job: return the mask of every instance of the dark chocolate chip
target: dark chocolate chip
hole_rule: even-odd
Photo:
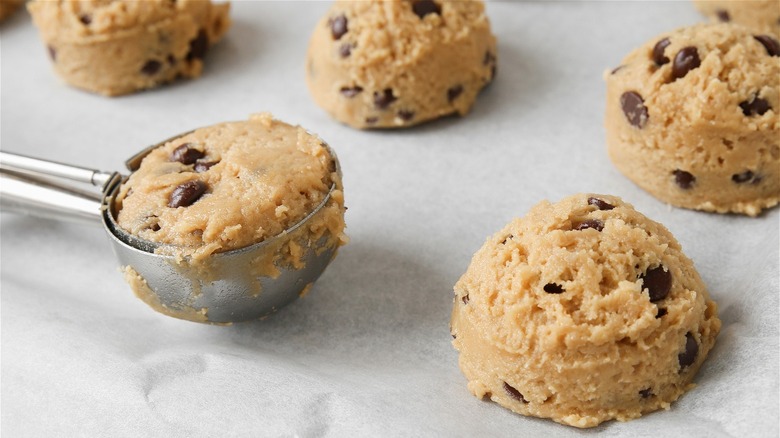
[[[336,17],[329,20],[329,24],[331,29],[332,36],[334,40],[339,40],[342,36],[348,32],[348,21],[344,14]]]
[[[198,159],[202,158],[205,154],[203,152],[192,147],[191,143],[185,143],[175,148],[170,157],[170,161],[177,161],[187,165],[195,163]]]
[[[354,97],[363,91],[363,88],[359,86],[355,86],[353,87],[343,87],[340,89],[340,93],[344,96],[348,98],[352,98]]]
[[[205,192],[207,187],[205,183],[199,180],[192,180],[176,187],[171,194],[169,201],[168,206],[172,208],[183,207],[189,206],[196,202]]]
[[[370,125],[378,122],[378,117],[369,117],[365,119],[365,123]]]
[[[161,63],[156,60],[149,60],[143,65],[141,69],[141,73],[148,76],[151,76],[155,74],[159,71],[161,67]]]
[[[197,173],[201,173],[204,172],[208,170],[214,165],[218,163],[219,162],[214,161],[210,162],[199,161],[194,164],[193,170]]]
[[[201,29],[193,40],[190,41],[190,46],[189,51],[186,57],[187,61],[191,61],[195,59],[202,59],[204,58],[209,46],[209,41],[208,36],[205,30]]]
[[[422,19],[425,16],[432,13],[439,14],[442,12],[440,6],[431,0],[417,0],[412,3],[412,8],[415,14]]]
[[[595,219],[588,219],[579,224],[575,229],[579,231],[587,229],[592,228],[600,232],[603,230],[604,225],[602,221]]]
[[[745,116],[762,115],[771,109],[772,109],[768,101],[764,99],[758,97],[754,95],[751,101],[746,100],[739,104]]]
[[[483,60],[483,64],[486,66],[496,62],[496,57],[490,51],[486,51]]]
[[[695,183],[696,179],[694,175],[689,172],[682,170],[677,169],[672,172],[674,176],[675,182],[681,189],[690,189]]]
[[[686,337],[685,350],[678,355],[678,360],[681,370],[689,366],[695,362],[698,352],[699,346],[691,332],[687,332]]]
[[[395,101],[397,100],[397,97],[393,95],[393,90],[389,88],[379,92],[374,92],[373,98],[376,109],[385,109]]]
[[[753,37],[762,44],[766,49],[769,55],[772,56],[780,57],[780,44],[777,40],[770,36],[766,35],[757,35]]]
[[[555,294],[559,294],[565,292],[565,290],[562,286],[555,283],[547,283],[543,288],[544,291],[548,293]]]
[[[648,270],[644,274],[639,277],[643,282],[642,289],[647,289],[649,293],[650,301],[655,302],[662,300],[667,297],[671,289],[672,283],[672,275],[670,271],[664,269],[663,264]]]
[[[507,236],[502,240],[501,244],[505,244],[510,240],[514,238],[514,235],[511,234]]]
[[[668,312],[666,308],[659,308],[656,315],[656,319],[658,319],[666,315]]]
[[[622,94],[620,100],[622,110],[626,118],[631,125],[641,129],[645,126],[649,118],[648,110],[641,95],[634,91],[629,91]]]
[[[672,76],[673,80],[679,79],[687,75],[687,73],[694,69],[698,68],[701,64],[697,48],[692,46],[688,46],[680,50],[675,57],[672,66]]]
[[[462,297],[462,301],[464,305],[468,304],[470,300],[469,295],[470,294],[467,294]]]
[[[461,95],[463,91],[463,86],[461,85],[455,85],[447,90],[447,97],[449,102],[451,103]]]
[[[503,386],[504,389],[510,397],[520,402],[527,404],[529,403],[519,391],[510,385],[504,381]]]
[[[716,15],[721,22],[729,22],[730,20],[730,15],[727,10],[719,9],[715,11]]]
[[[664,55],[665,48],[670,44],[670,40],[667,38],[663,38],[654,45],[652,52],[652,58],[656,65],[660,66],[670,62],[670,59]]]
[[[48,54],[50,58],[52,61],[56,61],[57,53],[56,49],[53,46],[49,45],[47,47]]]
[[[81,14],[79,17],[80,22],[84,24],[84,25],[88,25],[92,22],[92,18],[91,15],[84,13],[86,14]]]
[[[613,75],[615,74],[623,68],[625,67],[624,65],[620,65],[612,70],[611,71],[611,75]]]
[[[150,226],[151,231],[156,232],[160,230],[161,228],[159,224],[157,223],[155,223]]]
[[[167,57],[167,59],[168,63],[172,66],[176,64],[176,58],[171,54],[170,53]]]
[[[457,338],[456,334],[452,333],[451,334],[452,338],[455,339]]]
[[[639,395],[643,398],[647,398],[652,396],[653,394],[650,387],[639,391]]]
[[[615,208],[615,206],[610,204],[603,200],[598,198],[593,197],[589,197],[588,200],[588,204],[596,206],[599,210],[611,210]]]
[[[744,172],[739,174],[734,174],[732,177],[732,181],[738,184],[745,183],[750,181],[754,178],[754,174],[752,171],[748,170]]]
[[[404,121],[411,121],[414,117],[416,112],[412,111],[404,110],[398,110],[397,114],[400,119]]]
[[[351,53],[354,46],[349,43],[345,43],[341,45],[339,49],[339,53],[342,58],[346,58],[352,55],[351,54]]]

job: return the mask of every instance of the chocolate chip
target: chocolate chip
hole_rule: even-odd
[[[369,117],[365,119],[365,123],[370,125],[378,122],[378,117]]]
[[[176,64],[176,58],[171,54],[170,53],[167,57],[167,59],[168,63],[172,66]]]
[[[150,230],[154,232],[156,232],[160,230],[161,228],[159,224],[157,223],[155,223],[151,225]]]
[[[658,319],[666,315],[668,312],[666,308],[659,308],[655,317],[657,319]]]
[[[340,93],[344,96],[348,98],[352,98],[354,97],[363,91],[363,88],[359,86],[355,86],[353,87],[343,87],[340,89]]]
[[[344,14],[336,17],[329,20],[329,24],[331,29],[332,36],[334,40],[339,40],[342,36],[348,32],[348,21]]]
[[[757,35],[753,37],[758,41],[765,47],[767,51],[770,56],[780,57],[780,44],[777,40],[770,36],[766,35]]]
[[[562,286],[555,283],[547,283],[543,288],[544,291],[548,293],[555,294],[559,294],[565,292],[565,290]]]
[[[189,143],[185,143],[175,148],[170,157],[170,161],[177,161],[187,165],[195,163],[199,159],[205,155],[204,152],[191,147],[193,146]]]
[[[663,38],[654,45],[652,52],[652,58],[656,65],[660,66],[670,62],[670,59],[664,55],[665,48],[670,44],[670,40],[667,38]]]
[[[684,351],[678,355],[678,360],[681,370],[694,363],[698,354],[699,346],[694,337],[689,331],[686,335],[686,342]]]
[[[648,270],[638,278],[643,281],[643,290],[647,289],[649,293],[650,301],[655,302],[662,300],[667,297],[671,289],[672,283],[672,275],[670,271],[664,269],[663,264]]]
[[[57,53],[56,49],[53,46],[49,45],[47,47],[48,54],[50,58],[52,61],[56,61]]]
[[[201,29],[193,40],[190,41],[190,45],[188,54],[186,56],[187,61],[191,61],[195,59],[202,59],[204,58],[209,46],[209,41],[208,36],[205,30]]]
[[[510,240],[514,238],[514,235],[511,234],[507,236],[502,240],[501,244],[505,244]]]
[[[397,114],[400,119],[404,121],[411,121],[414,117],[416,112],[412,111],[404,110],[398,110]]]
[[[447,90],[447,97],[449,102],[451,103],[461,95],[463,91],[463,86],[461,85],[455,85]]]
[[[158,60],[149,60],[143,65],[141,69],[141,73],[148,76],[151,76],[155,74],[160,70],[161,64]]]
[[[92,22],[92,18],[91,15],[87,14],[81,14],[79,17],[80,22],[84,24],[84,25],[88,25]]]
[[[468,304],[470,300],[469,295],[470,294],[467,294],[462,297],[462,301],[464,305]]]
[[[218,163],[217,161],[207,162],[201,161],[197,161],[194,166],[193,169],[196,173],[200,173],[204,172],[208,170],[214,165]]]
[[[674,176],[675,182],[681,189],[690,189],[694,184],[696,180],[695,176],[689,172],[682,170],[677,169],[672,172]]]
[[[629,91],[622,94],[620,100],[622,110],[626,118],[631,125],[641,129],[645,126],[649,118],[647,107],[644,104],[643,98],[636,91]]]
[[[486,66],[496,62],[496,57],[490,51],[486,51],[483,60],[483,65],[485,65]]]
[[[615,74],[623,68],[626,67],[623,65],[619,65],[619,66],[613,69],[610,74],[613,75]]]
[[[739,104],[745,116],[762,115],[771,109],[772,109],[768,101],[764,99],[758,97],[754,95],[751,101],[746,100]]]
[[[604,225],[602,221],[595,219],[588,219],[578,225],[575,229],[579,231],[587,229],[592,228],[600,232],[603,230]]]
[[[434,1],[430,0],[417,0],[412,3],[412,8],[415,14],[422,19],[425,16],[432,13],[438,14],[442,13],[440,7]]]
[[[755,184],[759,183],[762,179],[760,175],[755,174],[752,170],[747,170],[739,174],[732,175],[732,182],[739,184],[748,183]]]
[[[639,395],[643,398],[647,398],[652,396],[653,394],[650,387],[639,391]]]
[[[588,200],[588,204],[596,206],[599,210],[611,210],[615,208],[615,206],[610,204],[605,201],[598,198],[593,197],[589,197]]]
[[[687,75],[687,73],[694,69],[698,68],[701,64],[697,48],[692,46],[688,46],[680,50],[675,57],[672,66],[672,76],[673,80],[679,79]]]
[[[389,88],[379,92],[374,92],[373,98],[376,109],[385,109],[397,99],[393,94],[393,90]]]
[[[730,20],[730,16],[727,10],[719,9],[715,11],[716,15],[721,22],[729,22]]]
[[[510,385],[504,381],[503,386],[504,389],[510,397],[520,402],[527,404],[529,403],[519,391]]]
[[[351,56],[351,52],[353,48],[353,45],[349,43],[345,43],[341,45],[339,49],[339,53],[342,58],[346,58],[350,56]]]
[[[199,180],[192,180],[176,187],[173,191],[169,199],[168,206],[172,208],[183,207],[189,206],[196,202],[204,193],[207,187],[205,183]]]

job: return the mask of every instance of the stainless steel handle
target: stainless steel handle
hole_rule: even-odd
[[[52,161],[44,160],[6,152],[0,152],[0,170],[10,171],[19,174],[32,176],[36,179],[51,179],[62,178],[83,183],[88,183],[101,188],[112,178],[113,173],[64,164]]]

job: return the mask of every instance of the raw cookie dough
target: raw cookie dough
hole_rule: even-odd
[[[691,381],[715,342],[720,326],[716,308],[692,263],[682,252],[679,244],[665,227],[651,220],[615,196],[578,194],[553,205],[546,200],[487,240],[456,285],[451,327],[454,347],[460,352],[459,366],[469,381],[468,388],[478,398],[486,397],[517,413],[546,418],[575,427],[593,427],[608,419],[629,420],[660,408],[668,409],[671,403],[692,386]]]
[[[775,33],[775,35],[780,35],[780,0],[694,0],[694,4],[701,13],[709,17],[714,21],[721,22],[730,22],[740,24],[751,28],[758,31]]]
[[[22,4],[24,0],[0,0],[0,21],[3,21],[15,12]]]
[[[307,83],[315,101],[336,119],[355,128],[383,128],[406,127],[451,114],[467,115],[481,89],[493,80],[496,72],[496,39],[492,34],[482,1],[445,1],[371,0],[367,1],[337,1],[328,13],[317,25],[311,38],[308,54]]]
[[[194,78],[200,76],[203,68],[203,59],[207,49],[221,38],[230,26],[228,15],[229,4],[213,4],[207,0],[142,0],[65,0],[61,1],[37,0],[27,5],[45,43],[56,72],[70,85],[100,94],[111,96],[126,94],[160,85],[179,77]]]
[[[322,237],[335,240],[336,246],[345,242],[343,191],[341,179],[333,156],[322,140],[301,128],[272,119],[269,114],[253,115],[249,121],[224,123],[200,129],[170,141],[151,152],[121,188],[116,200],[117,220],[120,227],[131,234],[152,242],[173,245],[194,261],[205,259],[211,254],[242,248],[278,235],[303,219],[330,194],[330,198],[317,215],[316,223],[306,223],[315,242]]]
[[[713,24],[684,28],[658,36],[626,57],[621,66],[606,75],[607,88],[606,123],[608,152],[613,162],[627,177],[659,199],[675,206],[722,213],[731,212],[755,216],[763,209],[777,205],[780,193],[780,43],[772,36],[754,33],[744,27],[728,24]]]

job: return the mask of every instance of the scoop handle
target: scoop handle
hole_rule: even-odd
[[[84,223],[99,224],[101,220],[102,193],[86,191],[59,181],[64,180],[85,183],[104,188],[115,174],[33,158],[0,151],[0,206],[2,210],[58,220],[66,220]]]

